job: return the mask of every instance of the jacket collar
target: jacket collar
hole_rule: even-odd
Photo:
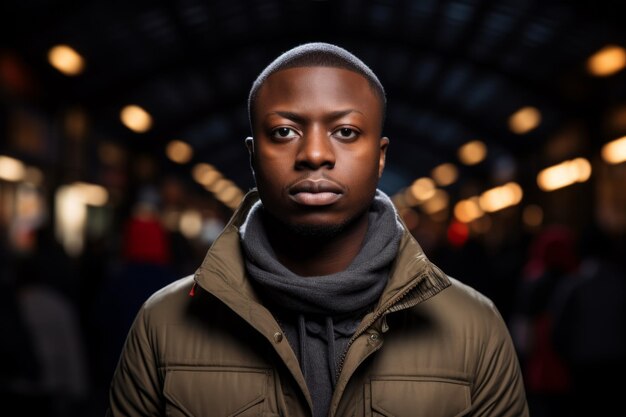
[[[383,293],[376,309],[384,313],[397,311],[411,307],[426,300],[451,285],[448,276],[429,260],[418,243],[408,230],[400,218],[404,231],[397,257],[392,268],[389,281]]]
[[[211,246],[195,276],[196,284],[215,295],[215,291],[219,291],[222,296],[228,288],[235,290],[239,297],[243,296],[248,301],[259,301],[246,276],[245,265],[239,239],[239,228],[244,222],[251,208],[259,198],[255,188],[247,193],[227,224]],[[216,282],[215,275],[223,279]]]

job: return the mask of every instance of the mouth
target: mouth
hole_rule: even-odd
[[[333,204],[343,196],[345,190],[340,185],[332,181],[325,179],[304,179],[290,186],[288,190],[290,198],[298,204],[306,206],[324,206]]]

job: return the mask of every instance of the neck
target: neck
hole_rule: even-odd
[[[334,235],[321,237],[315,236],[303,236],[293,231],[287,226],[273,219],[266,218],[269,227],[266,227],[269,241],[278,259],[283,265],[294,273],[301,276],[320,276],[333,274],[343,271],[349,266],[360,251],[368,229],[368,216],[366,212]]]

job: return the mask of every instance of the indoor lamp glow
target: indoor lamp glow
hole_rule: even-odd
[[[51,65],[63,74],[70,76],[76,76],[83,72],[85,65],[85,61],[81,55],[68,45],[57,45],[50,49],[48,53],[48,60]]]

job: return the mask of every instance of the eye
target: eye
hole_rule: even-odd
[[[271,132],[271,136],[278,139],[290,139],[294,138],[299,135],[298,134],[294,129],[287,127],[280,127],[275,129]]]
[[[358,132],[355,130],[351,128],[344,127],[335,131],[333,135],[338,138],[343,140],[347,140],[354,139],[358,136]]]

